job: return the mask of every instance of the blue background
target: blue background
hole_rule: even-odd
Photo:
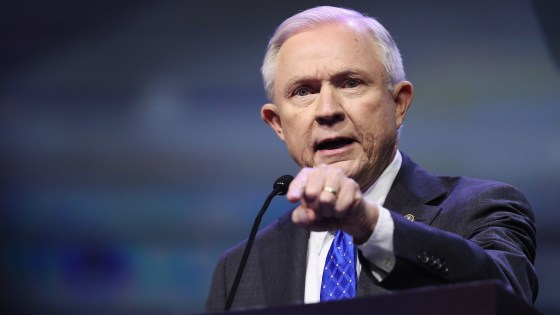
[[[254,3],[250,1],[118,1],[83,3],[76,1],[8,1],[2,3],[0,73],[0,216],[2,297],[28,309],[152,313],[202,313],[214,265],[222,251],[247,237],[256,214],[277,176],[298,171],[279,139],[260,118],[259,109],[265,101],[259,70],[268,39],[280,21],[300,10],[320,4],[347,6],[377,17],[390,30],[401,50],[408,79],[414,83],[417,92],[401,136],[401,149],[433,173],[487,178],[511,183],[524,192],[534,207],[538,226],[538,255],[536,264],[542,288],[535,306],[548,315],[560,310],[557,288],[560,261],[559,240],[560,134],[558,94],[560,78],[552,53],[560,35],[554,32],[547,42],[537,6],[529,1],[366,1],[283,1]],[[282,197],[274,200],[262,223],[267,224],[291,207]]]

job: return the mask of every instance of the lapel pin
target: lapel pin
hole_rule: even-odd
[[[407,214],[403,217],[410,221],[414,221],[415,219],[414,215],[412,214]]]

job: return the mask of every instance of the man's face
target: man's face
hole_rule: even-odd
[[[412,86],[407,81],[396,85],[393,92],[388,89],[385,68],[379,60],[377,45],[371,37],[345,24],[329,24],[295,34],[284,43],[279,52],[274,86],[275,96],[274,104],[265,104],[261,111],[262,118],[272,127],[286,144],[290,154],[301,167],[311,167],[327,164],[339,167],[348,176],[355,179],[363,190],[373,183],[392,159],[396,151],[397,129],[401,124],[412,99]]]

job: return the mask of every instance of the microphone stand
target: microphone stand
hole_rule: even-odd
[[[225,307],[225,312],[230,310],[245,267],[248,257],[259,227],[262,218],[269,204],[274,197],[279,194],[285,193],[285,188],[281,186],[275,186],[273,190],[266,199],[255,220],[249,237],[245,248],[231,289],[227,299]]]

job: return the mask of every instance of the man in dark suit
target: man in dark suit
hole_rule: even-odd
[[[534,218],[529,204],[517,190],[507,184],[457,177],[437,177],[427,172],[398,150],[398,133],[413,98],[413,85],[405,79],[400,53],[389,33],[376,20],[351,10],[329,7],[317,7],[292,16],[279,26],[269,44],[262,69],[266,92],[271,102],[262,107],[261,116],[285,143],[291,156],[302,168],[290,185],[286,198],[299,205],[291,212],[261,231],[255,243],[233,303],[233,309],[294,303],[312,303],[331,299],[376,294],[415,287],[490,279],[496,279],[529,303],[534,302],[538,289],[536,273],[533,266],[536,246]],[[207,304],[207,311],[223,311],[244,247],[243,243],[226,252],[216,267]],[[325,274],[331,267],[345,280],[331,284]]]

